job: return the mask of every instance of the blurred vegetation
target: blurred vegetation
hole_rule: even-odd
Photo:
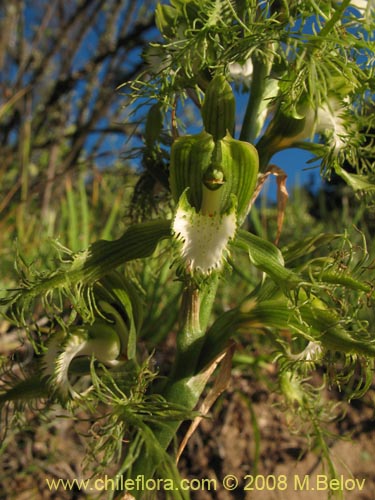
[[[137,143],[142,132],[135,117],[129,117],[127,92],[119,93],[116,89],[122,83],[138,76],[145,66],[139,55],[150,36],[155,36],[153,11],[156,3],[152,0],[136,3],[125,0],[54,1],[38,0],[31,3],[24,0],[0,3],[0,288],[12,284],[16,240],[29,260],[33,260],[38,255],[42,262],[48,257],[49,248],[45,244],[47,238],[58,237],[63,244],[76,251],[99,237],[107,238],[119,235],[123,227],[126,208],[129,204],[138,164],[130,160],[120,160],[128,143]]]

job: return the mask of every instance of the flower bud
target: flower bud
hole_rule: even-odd
[[[250,88],[250,86],[253,74],[253,66],[252,59],[248,58],[243,64],[236,62],[229,63],[227,68],[230,75],[237,84],[243,84],[246,88]]]
[[[205,130],[212,135],[215,141],[223,138],[228,132],[233,135],[235,123],[235,99],[231,87],[224,76],[215,76],[208,86],[206,90],[205,96],[201,112]]]
[[[160,104],[158,103],[152,106],[149,111],[147,115],[146,123],[145,128],[145,139],[146,145],[150,148],[152,148],[159,137],[162,130],[163,120]]]

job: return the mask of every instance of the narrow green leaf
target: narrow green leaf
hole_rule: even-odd
[[[85,248],[89,245],[90,239],[89,234],[90,230],[89,217],[89,209],[86,188],[85,184],[85,180],[82,175],[79,181],[79,192],[81,217],[80,240],[79,242],[80,248]]]
[[[69,246],[73,251],[77,251],[80,247],[78,239],[78,215],[74,191],[70,180],[68,180],[66,186],[66,193],[68,213],[68,236]]]
[[[119,213],[121,202],[123,195],[123,193],[119,193],[119,194],[114,200],[111,207],[111,210],[104,227],[101,233],[101,239],[106,239],[110,238],[112,231],[114,225],[116,221],[116,218]]]

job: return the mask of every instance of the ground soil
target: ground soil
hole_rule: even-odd
[[[285,413],[279,403],[277,395],[271,394],[262,388],[249,386],[246,379],[232,380],[232,386],[222,403],[220,410],[215,412],[212,419],[205,420],[198,431],[191,439],[188,446],[189,451],[185,461],[189,477],[216,478],[218,487],[215,492],[198,492],[192,497],[196,500],[233,500],[237,499],[249,500],[254,498],[264,500],[316,500],[328,497],[332,491],[330,487],[343,489],[343,498],[350,500],[373,500],[375,496],[375,434],[374,415],[371,402],[367,404],[363,401],[350,404],[344,418],[330,427],[338,435],[327,439],[330,445],[331,455],[337,470],[339,483],[329,483],[329,472],[317,453],[308,450],[306,436],[300,433],[291,433]],[[222,485],[223,479],[232,473],[239,481],[239,486],[232,492],[226,491]],[[254,458],[256,448],[254,422],[256,423],[260,437],[259,459],[255,463]],[[250,396],[252,403],[250,407],[244,395]]]

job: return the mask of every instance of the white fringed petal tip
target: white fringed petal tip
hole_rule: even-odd
[[[320,359],[322,355],[323,351],[321,344],[319,342],[311,341],[310,341],[304,350],[299,356],[299,359],[306,361],[316,361]]]
[[[228,64],[228,70],[231,76],[236,82],[244,84],[249,87],[250,85],[253,73],[253,64],[251,58],[248,58],[242,66],[240,63],[234,62]]]
[[[229,212],[223,214],[203,215],[188,204],[185,193],[181,196],[172,228],[176,239],[182,241],[181,255],[192,272],[197,271],[207,275],[215,269],[220,269],[222,266],[228,253],[228,243],[234,238],[237,227],[237,221],[235,205],[233,203]]]
[[[361,12],[365,11],[366,9],[370,8],[370,9],[374,7],[374,1],[372,0],[351,0],[349,5],[355,8]]]

